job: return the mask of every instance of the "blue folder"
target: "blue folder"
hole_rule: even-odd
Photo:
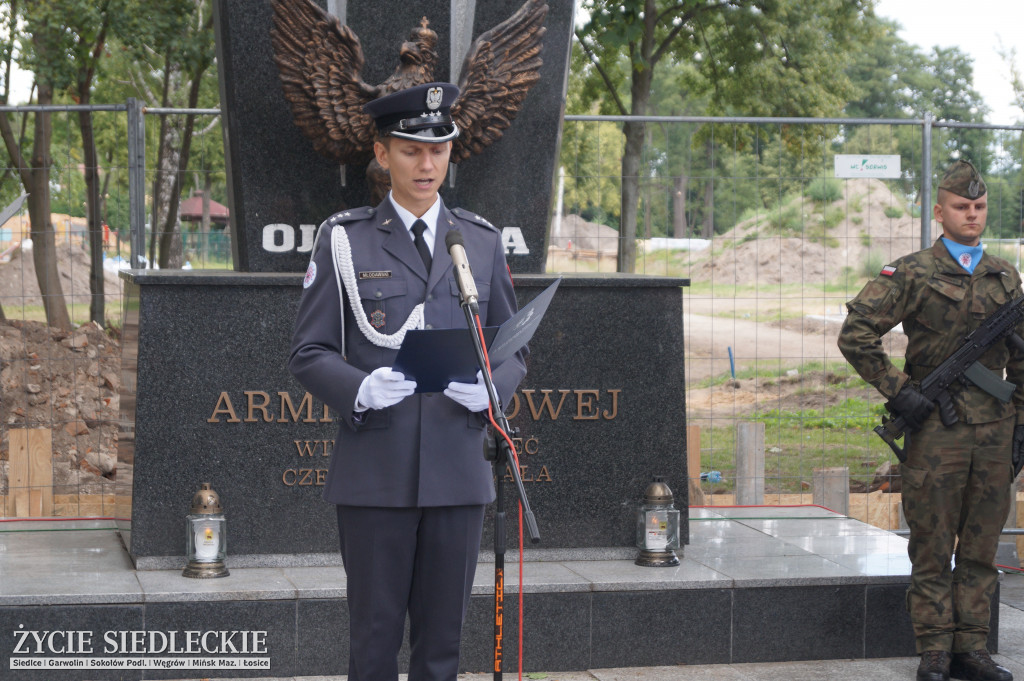
[[[451,381],[475,383],[478,366],[472,338],[467,327],[444,329],[412,329],[407,332],[392,368],[417,383],[416,392],[442,392]],[[484,327],[483,332],[492,369],[511,357],[529,342],[539,325],[560,282],[560,278],[552,284],[499,327]]]

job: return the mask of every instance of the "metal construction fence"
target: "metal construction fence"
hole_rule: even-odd
[[[556,271],[613,271],[621,264],[619,203],[625,181],[621,173],[625,125],[645,124],[643,154],[637,175],[636,272],[690,278],[684,293],[687,387],[686,406],[692,504],[821,503],[888,529],[899,526],[899,478],[891,468],[896,456],[871,430],[881,420],[882,398],[847,365],[835,344],[847,303],[887,262],[930,245],[940,232],[931,215],[938,178],[953,158],[970,158],[986,169],[989,209],[985,248],[1020,266],[1024,202],[1024,127],[941,122],[927,115],[920,119],[854,119],[565,116],[558,202],[547,266]],[[906,343],[899,327],[883,339],[890,354],[900,366]],[[879,157],[898,164],[873,178],[860,161]],[[638,357],[637,366],[658,375]]]
[[[219,110],[145,109],[137,99],[122,104],[81,106],[34,106],[0,107],[11,123],[21,160],[8,153],[0,168],[0,209],[26,191],[24,179],[40,163],[33,147],[33,116],[45,112],[51,123],[49,177],[50,213],[48,223],[55,244],[51,258],[39,258],[26,201],[0,228],[0,385],[0,517],[106,517],[116,515],[118,482],[131,479],[131,465],[117,460],[119,405],[122,284],[117,271],[130,266],[151,267],[157,264],[155,243],[170,223],[174,228],[168,249],[173,255],[171,267],[231,269],[230,229],[217,198],[224,202],[225,170]],[[83,112],[90,113],[96,140],[101,223],[91,227],[87,219],[85,164],[79,115]],[[161,125],[163,119],[193,114],[197,122],[187,165],[181,162],[181,141]],[[73,329],[63,330],[47,325],[46,303],[59,297],[67,307]],[[99,240],[103,273],[94,278],[92,242]],[[157,192],[173,198],[173,212],[153,208]],[[60,290],[49,288],[46,302],[38,282],[41,274],[57,281]],[[93,294],[96,278],[102,283],[103,295]],[[97,299],[103,300],[102,310],[95,310]]]
[[[836,480],[854,493],[842,496],[850,514],[890,528],[898,525],[897,479],[884,473],[895,457],[870,430],[880,417],[880,399],[845,364],[834,342],[847,302],[885,263],[930,243],[937,233],[930,217],[936,179],[951,158],[969,157],[987,169],[989,212],[987,247],[1019,265],[1024,205],[1024,127],[940,122],[927,115],[917,119],[566,116],[560,152],[562,169],[550,229],[547,270],[553,272],[613,272],[620,266],[620,207],[624,184],[635,185],[638,199],[634,272],[690,278],[684,293],[687,388],[685,408],[689,432],[693,503],[824,501],[823,481]],[[117,267],[151,267],[162,227],[150,228],[159,166],[173,168],[161,181],[177,181],[177,196],[191,194],[226,203],[226,175],[218,109],[155,109],[130,100],[118,105],[47,107],[54,121],[52,192],[58,267],[74,323],[85,325],[89,318],[88,268],[84,177],[77,115],[84,107],[106,120],[107,135],[99,143],[104,212],[104,250],[109,268],[107,316],[115,342],[120,298]],[[0,514],[13,515],[10,432],[48,428],[52,442],[53,515],[103,515],[117,475],[112,435],[104,435],[102,422],[117,420],[117,391],[99,346],[104,334],[84,341],[31,330],[44,321],[33,264],[23,247],[28,219],[25,208],[0,230],[0,301],[10,323],[4,329],[4,430],[0,451]],[[192,212],[180,217],[181,266],[231,268],[230,225],[201,227]],[[199,132],[185,171],[165,161],[177,151],[159,144],[162,118],[194,115]],[[854,157],[896,157],[899,170],[891,177],[837,177],[837,161]],[[636,178],[623,178],[624,125],[645,126],[642,156]],[[14,197],[18,170],[8,162],[0,191]],[[41,354],[28,331],[68,346]],[[885,339],[893,357],[900,357],[905,341],[895,331]],[[0,107],[5,114],[28,115],[42,107]],[[95,388],[97,403],[84,409],[77,397]]]

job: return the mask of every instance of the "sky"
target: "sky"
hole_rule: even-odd
[[[956,0],[876,0],[876,14],[896,20],[903,27],[899,33],[900,37],[926,51],[936,45],[947,47],[956,46],[974,58],[975,90],[980,93],[991,110],[986,122],[997,124],[1009,124],[1024,120],[1024,112],[1012,104],[1013,94],[1009,79],[1009,67],[997,52],[1001,43],[1004,48],[1015,47],[1018,53],[1016,60],[1019,70],[1024,70],[1024,0],[972,0],[968,3]],[[11,75],[15,91],[11,102],[25,101],[31,84],[31,74],[16,73]]]
[[[1013,105],[1009,65],[999,56],[1000,40],[1004,49],[1017,48],[1016,62],[1019,70],[1024,71],[1024,40],[1021,30],[1024,25],[1024,0],[975,0],[965,3],[954,0],[877,0],[875,8],[876,15],[896,20],[903,28],[898,35],[906,42],[917,45],[925,51],[936,45],[947,48],[954,46],[974,58],[974,86],[992,112],[986,118],[986,122],[997,124],[1011,124],[1024,119],[1024,111]]]

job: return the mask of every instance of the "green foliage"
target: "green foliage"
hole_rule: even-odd
[[[812,409],[793,411],[782,411],[775,409],[755,412],[752,418],[757,421],[772,422],[776,425],[796,425],[803,429],[843,429],[854,428],[867,429],[877,425],[882,414],[886,413],[882,402],[869,403],[857,398],[847,398],[840,403],[822,410]]]
[[[842,187],[839,181],[832,178],[817,178],[809,183],[806,190],[807,196],[820,203],[832,203],[842,198]]]
[[[847,204],[847,209],[852,213],[859,213],[863,211],[863,195],[859,194],[848,199]]]
[[[869,250],[866,254],[862,263],[862,267],[861,271],[863,276],[873,278],[878,275],[881,269],[887,262],[883,253],[875,250]]]
[[[846,215],[845,211],[840,207],[827,207],[824,212],[822,220],[823,224],[826,229],[831,229],[839,225]]]
[[[839,290],[844,291],[848,291],[853,289],[857,280],[857,275],[853,267],[847,266],[842,267],[838,282]]]
[[[883,212],[886,217],[893,219],[899,218],[904,215],[904,211],[898,206],[886,206]]]
[[[768,213],[768,219],[767,226],[772,230],[786,236],[795,236],[801,233],[803,226],[803,216],[799,205],[795,203],[790,203],[785,206],[777,208]]]

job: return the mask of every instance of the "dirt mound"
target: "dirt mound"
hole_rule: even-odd
[[[747,220],[715,239],[716,245],[725,247],[721,253],[697,255],[691,277],[693,281],[710,281],[722,285],[748,285],[794,283],[824,284],[834,282],[850,270],[858,277],[866,266],[881,265],[920,248],[920,222],[908,213],[904,201],[893,194],[880,179],[853,179],[842,182],[842,197],[825,208],[808,199],[788,204],[777,211],[767,211]]]
[[[0,407],[0,493],[8,492],[9,431],[15,428],[47,428],[51,429],[54,494],[99,493],[109,489],[118,472],[116,449],[119,400],[120,349],[118,342],[92,322],[70,333],[65,333],[39,322],[0,321],[0,385],[4,394]]]
[[[605,225],[587,221],[579,215],[573,214],[563,217],[560,224],[553,224],[550,239],[550,246],[561,249],[580,251],[593,251],[614,254],[618,253],[618,245],[619,235],[618,231]]]
[[[42,304],[30,242],[22,242],[22,246],[12,251],[10,262],[0,263],[0,301],[8,318],[18,318],[22,316],[20,309],[24,306],[41,306]],[[89,306],[90,300],[90,265],[87,239],[65,238],[58,239],[56,246],[57,264],[63,293],[68,304]],[[121,282],[115,271],[104,270],[106,301],[108,305],[119,304],[121,297]],[[107,318],[116,318],[119,312],[115,309],[107,309]]]

